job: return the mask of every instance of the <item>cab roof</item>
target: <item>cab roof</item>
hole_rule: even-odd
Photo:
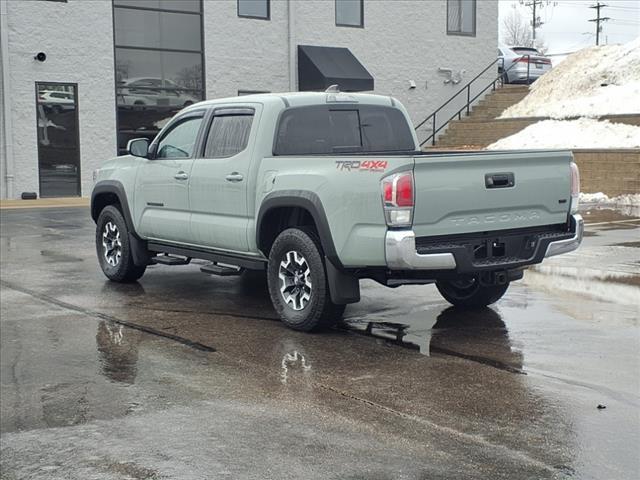
[[[191,105],[188,109],[200,106],[212,107],[218,105],[257,103],[274,105],[278,105],[282,108],[311,105],[318,105],[330,103],[340,104],[345,103],[353,103],[375,105],[396,106],[398,102],[391,97],[371,94],[344,92],[286,92],[284,93],[266,93],[254,94],[236,97],[231,97],[207,100]]]

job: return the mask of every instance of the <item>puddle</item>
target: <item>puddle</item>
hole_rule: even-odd
[[[472,311],[451,307],[438,312],[428,311],[404,316],[402,323],[384,320],[367,320],[360,318],[346,318],[342,326],[358,334],[381,340],[391,346],[398,346],[416,351],[426,356],[443,355],[456,357],[471,361],[514,373],[523,374],[523,358],[521,353],[512,348],[506,326],[499,312],[492,308],[487,308],[476,311]]]

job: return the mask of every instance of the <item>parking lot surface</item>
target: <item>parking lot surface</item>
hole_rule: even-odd
[[[525,274],[495,306],[473,313],[452,309],[430,285],[389,289],[363,281],[362,302],[348,307],[343,326],[315,334],[296,333],[280,325],[270,304],[264,277],[256,273],[228,279],[200,274],[198,264],[177,267],[151,266],[138,284],[110,284],[99,270],[94,251],[94,227],[86,208],[1,211],[1,379],[0,430],[2,479],[89,479],[334,478],[345,479],[542,479],[547,478],[640,479],[640,219],[609,211],[585,212],[587,235],[580,251],[550,260]]]

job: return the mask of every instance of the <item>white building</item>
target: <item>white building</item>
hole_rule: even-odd
[[[271,92],[326,88],[329,83],[339,83],[341,90],[369,90],[394,96],[405,104],[417,124],[496,58],[498,27],[498,0],[489,0],[4,0],[0,0],[1,107],[1,198],[19,198],[23,192],[34,192],[41,196],[88,196],[92,185],[92,172],[104,159],[116,155],[131,137],[153,136],[164,121],[186,104],[203,99],[266,91]]]

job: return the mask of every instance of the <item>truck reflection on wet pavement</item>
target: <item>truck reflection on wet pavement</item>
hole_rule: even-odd
[[[2,478],[363,478],[638,478],[640,474],[640,261],[640,220],[613,212],[594,212],[583,247],[578,252],[551,260],[529,271],[497,305],[473,313],[451,308],[430,285],[387,289],[368,281],[363,282],[361,303],[349,306],[339,327],[316,334],[303,334],[282,327],[271,306],[263,275],[252,273],[234,279],[201,275],[198,264],[181,267],[153,266],[138,284],[122,285],[106,282],[97,265],[93,245],[93,225],[85,209],[2,210],[1,265],[1,442]]]

